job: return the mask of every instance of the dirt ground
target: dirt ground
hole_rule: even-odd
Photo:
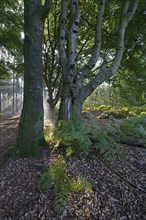
[[[122,145],[121,148],[126,149],[127,159],[124,160],[117,158],[113,161],[107,161],[100,155],[93,153],[85,157],[81,154],[70,157],[67,161],[68,171],[71,176],[81,175],[85,176],[92,185],[92,192],[82,193],[74,193],[71,197],[68,206],[65,207],[60,217],[55,217],[53,205],[54,202],[50,190],[43,193],[38,190],[38,180],[40,176],[51,163],[58,158],[59,153],[50,151],[49,147],[44,149],[40,149],[40,155],[36,158],[14,159],[10,159],[4,164],[0,166],[0,220],[23,220],[21,219],[32,220],[74,219],[85,220],[146,220],[146,150],[141,148],[131,147],[133,146]],[[18,117],[0,117],[0,159],[2,159],[9,148],[14,144],[16,139],[19,119]]]

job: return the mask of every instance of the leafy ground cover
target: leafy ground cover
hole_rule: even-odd
[[[122,118],[133,117],[137,117],[146,115],[146,105],[138,106],[131,106],[127,107],[123,106],[117,106],[105,105],[101,105],[99,106],[93,106],[89,108],[90,107],[84,107],[84,110],[95,112],[95,114],[99,115],[101,118],[107,118],[111,116],[113,116],[115,118]]]
[[[59,149],[56,151],[51,151],[51,146],[48,148],[41,148],[40,151],[39,156],[35,158],[16,159],[14,158],[9,160],[4,164],[0,166],[0,219],[10,219],[14,220],[21,219],[45,219],[49,220],[62,219],[76,219],[83,220],[87,219],[104,220],[118,219],[119,220],[129,220],[146,219],[146,150],[143,148],[135,147],[124,144],[120,146],[126,153],[126,158],[123,160],[118,157],[114,160],[109,161],[102,155],[93,151],[86,155],[81,152],[77,154],[65,158],[68,178],[76,178],[76,176],[83,176],[92,186],[92,190],[88,191],[76,191],[71,194],[68,202],[63,209],[59,217],[56,217],[54,206],[55,203],[52,192],[52,188],[50,188],[45,191],[41,191],[38,184],[41,176],[48,168],[49,164],[55,164],[63,153],[63,151]],[[8,118],[1,118],[0,124],[1,128],[0,139],[0,158],[2,159],[9,148],[14,144],[17,133],[18,122],[19,118],[15,117],[10,117]],[[88,118],[89,112],[93,117],[97,117],[104,112],[97,111],[84,111],[82,116],[83,120],[89,123]],[[112,119],[99,119],[100,126],[106,126],[106,123],[112,123]]]

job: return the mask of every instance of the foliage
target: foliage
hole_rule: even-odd
[[[140,117],[146,117],[146,112],[141,112],[140,115]]]
[[[97,150],[103,154],[109,159],[113,159],[115,156],[116,155],[120,155],[122,152],[121,153],[120,148],[116,141],[113,138],[113,137],[115,134],[115,129],[112,125],[106,124],[102,129],[98,124],[98,120],[93,119],[91,120],[92,124],[92,128],[91,126],[92,132],[92,137],[94,141],[94,145],[96,149]]]
[[[88,152],[91,147],[92,143],[89,138],[90,128],[84,123],[80,121],[64,121],[62,120],[57,122],[54,133],[54,140],[58,142],[58,141],[62,143],[64,145],[72,148],[74,152],[75,150],[80,151],[80,150],[86,153]]]
[[[46,172],[43,173],[39,180],[39,184],[38,182],[39,188],[42,191],[49,189],[50,187],[52,190],[54,201],[54,208],[57,215],[60,215],[64,206],[68,203],[71,193],[81,191],[90,191],[92,187],[91,186],[83,176],[78,176],[74,179],[71,179],[67,174],[67,167],[63,157],[60,157],[55,163],[50,165]]]
[[[44,137],[47,143],[48,142],[50,141],[53,134],[54,128],[54,124],[50,122],[44,130]]]
[[[88,125],[83,122],[79,121],[80,122],[66,121],[59,121],[55,129],[54,135],[54,139],[55,141],[60,143],[60,142],[67,147],[67,155],[81,151],[85,153],[86,154],[88,154],[91,149],[94,148],[103,154],[109,159],[113,158],[114,156],[120,152],[119,149],[119,145],[114,141],[113,136],[115,131],[114,130],[111,126],[107,124],[107,125],[103,127],[99,126],[98,121],[98,120],[91,118],[90,119],[89,125]]]
[[[82,109],[87,110],[100,110],[109,115],[110,117],[110,114],[114,116],[116,118],[122,118],[135,117],[139,117],[141,115],[145,115],[146,105],[138,106],[119,106],[103,105],[98,105],[100,106],[96,105],[98,106],[85,107]]]
[[[101,105],[96,108],[93,109],[97,110],[111,110],[111,108],[114,108],[112,106],[108,105]]]
[[[1,49],[0,72],[0,79],[5,79],[9,78],[13,71],[14,72],[20,74],[23,70],[23,60],[22,56],[23,50],[22,38],[21,36],[23,28],[23,5],[22,1],[17,0],[15,1],[5,1],[1,0],[0,17],[0,27],[1,31],[0,35]]]
[[[145,116],[143,117],[135,118],[131,118],[123,121],[123,122],[118,125],[116,125],[119,133],[121,134],[119,135],[128,136],[133,136],[136,140],[136,138],[145,139],[146,139],[146,118]]]
[[[129,70],[131,71],[124,69],[124,68],[119,71],[115,77],[113,77],[112,82],[111,92],[113,101],[112,100],[113,103],[117,102],[120,103],[124,103],[128,105],[141,105],[145,103],[146,101],[145,97],[146,93],[146,89],[145,91],[146,85],[145,65],[145,60],[144,56],[142,57],[137,58],[138,60],[133,59],[132,63],[135,60],[135,66],[134,70]]]

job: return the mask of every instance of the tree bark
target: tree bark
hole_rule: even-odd
[[[77,42],[78,31],[80,18],[80,11],[79,4],[78,0],[70,0],[70,4],[69,7],[70,11],[69,26],[67,31],[66,26],[68,7],[66,0],[62,0],[62,5],[61,9],[60,22],[59,44],[59,48],[60,60],[62,68],[62,78],[63,84],[62,88],[61,101],[59,112],[59,116],[58,119],[61,120],[59,119],[72,120],[70,119],[76,120],[80,119],[81,113],[81,107],[80,90],[80,80],[78,77],[76,62],[77,54],[76,50]],[[66,39],[67,41],[67,48],[66,45]]]
[[[59,109],[59,113],[58,120],[80,120],[81,118],[82,107],[83,103],[79,93],[77,85],[75,88],[77,89],[76,96],[73,96],[69,86],[68,83],[65,87],[64,85],[62,91],[61,101]]]
[[[37,152],[37,147],[43,139],[43,132],[44,126],[43,122],[44,118],[43,105],[43,87],[42,64],[42,49],[44,26],[44,19],[45,19],[44,15],[49,10],[48,1],[46,1],[44,6],[42,5],[41,0],[24,0],[24,32],[25,36],[24,43],[24,96],[23,107],[19,124],[19,129],[15,147],[16,147],[18,155],[24,157],[30,156],[34,156]]]

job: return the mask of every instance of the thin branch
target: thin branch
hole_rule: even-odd
[[[80,60],[80,58],[78,58],[82,52],[86,45],[89,41],[92,35],[91,29],[88,29],[84,35],[83,36],[81,40],[80,38],[80,43],[83,39],[84,41],[84,42],[81,47],[78,53],[77,54],[77,60]],[[85,41],[85,36],[87,35],[88,33],[88,36],[88,37]],[[90,34],[89,35],[88,32],[89,33],[90,30]]]

